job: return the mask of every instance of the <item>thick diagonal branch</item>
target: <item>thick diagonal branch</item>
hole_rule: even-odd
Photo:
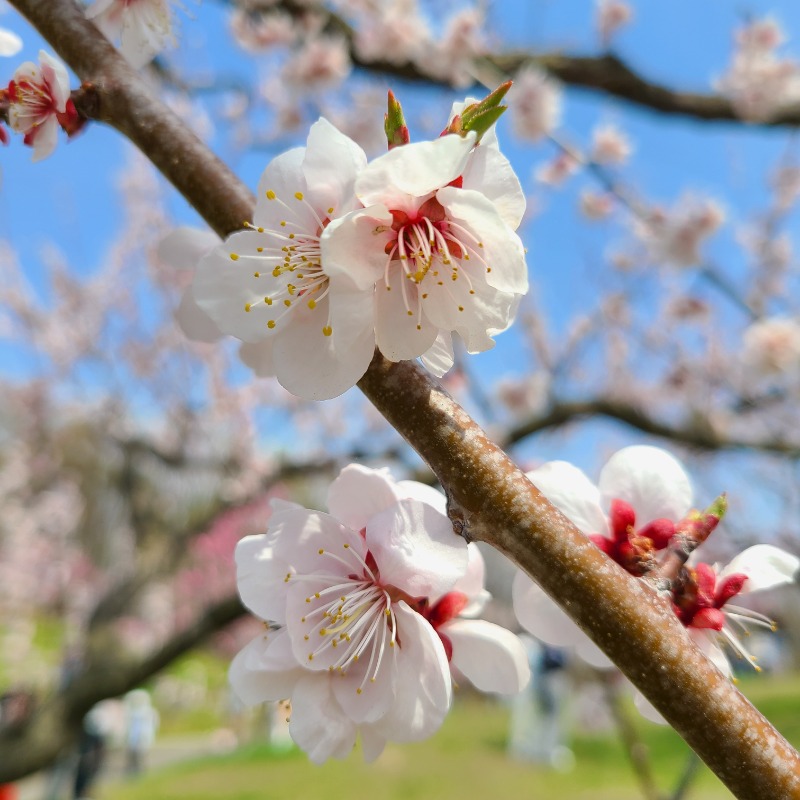
[[[502,550],[537,580],[602,648],[740,799],[800,798],[800,756],[768,722],[695,647],[665,601],[610,561],[544,498],[508,458],[433,380],[412,362],[392,363],[377,354],[358,386],[432,468],[447,491],[455,527],[467,537],[483,540]],[[231,232],[252,212],[248,193],[171,112],[150,95],[142,81],[114,53],[71,0],[12,0],[84,81],[92,81],[98,89],[98,116],[131,137],[221,236]]]

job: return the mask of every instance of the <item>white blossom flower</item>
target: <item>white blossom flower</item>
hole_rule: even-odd
[[[632,446],[616,452],[601,471],[598,486],[593,485],[581,470],[564,461],[550,462],[528,474],[529,478],[552,503],[608,555],[634,574],[644,575],[652,551],[665,547],[675,529],[675,523],[681,520],[691,508],[692,488],[683,467],[666,451],[650,446]],[[547,645],[572,648],[587,662],[597,667],[609,667],[612,663],[548,596],[524,573],[518,571],[513,584],[514,610],[523,627]]]
[[[365,759],[371,761],[379,755],[387,741],[416,741],[431,735],[441,724],[450,706],[452,687],[448,659],[481,689],[514,694],[528,681],[527,658],[511,633],[486,622],[456,618],[482,596],[482,563],[455,533],[444,511],[444,498],[432,488],[409,481],[396,483],[386,472],[352,466],[345,468],[329,489],[329,515],[284,502],[273,512],[267,534],[243,538],[236,551],[238,585],[243,601],[257,616],[281,627],[258,636],[233,660],[229,675],[236,694],[248,704],[291,697],[290,735],[315,763],[348,756],[360,731]]]
[[[353,194],[354,180],[367,163],[362,149],[323,118],[311,127],[306,148],[296,148],[275,158],[266,168],[259,183],[253,227],[234,234],[200,261],[193,289],[195,301],[224,332],[251,344],[249,363],[257,353],[259,363],[269,365],[281,384],[292,393],[307,399],[326,399],[340,394],[354,385],[366,370],[374,352],[373,308],[374,279],[355,268],[330,271],[324,233],[340,217],[359,206]]]
[[[625,163],[631,155],[632,145],[626,134],[613,124],[598,125],[593,131],[592,138],[591,160],[599,164],[607,164],[620,165]]]
[[[633,10],[630,5],[622,0],[597,0],[597,26],[601,41],[607,47],[618,30],[631,21],[633,17]]]
[[[68,117],[76,113],[70,99],[69,77],[64,65],[44,51],[39,51],[40,66],[28,61],[18,67],[8,87],[9,108],[8,113],[9,125],[13,131],[24,134],[24,143],[34,148],[33,161],[38,161],[50,155],[56,147],[60,124],[68,122]]]
[[[168,0],[95,0],[94,4],[87,8],[86,15],[110,41],[120,41],[120,52],[133,67],[138,68],[148,63],[169,45],[174,43],[172,28],[172,16]]]
[[[417,358],[434,348],[426,364],[439,375],[452,364],[451,332],[459,333],[469,352],[481,352],[494,346],[493,336],[511,325],[520,298],[528,286],[523,246],[515,231],[524,213],[524,197],[511,167],[490,142],[475,148],[475,133],[464,136],[446,135],[436,140],[399,146],[371,162],[356,179],[354,191],[365,207],[332,222],[324,232],[325,268],[331,276],[350,275],[362,285],[376,284],[374,325],[377,344],[384,356],[393,361]]]

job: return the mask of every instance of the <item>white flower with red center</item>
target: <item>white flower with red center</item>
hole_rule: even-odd
[[[248,704],[292,697],[290,734],[315,762],[348,756],[360,731],[366,760],[377,758],[387,741],[415,741],[431,735],[440,725],[450,706],[452,687],[448,660],[483,690],[514,693],[523,688],[529,677],[525,652],[511,633],[482,621],[458,619],[458,615],[482,595],[482,562],[454,532],[444,510],[444,498],[431,488],[411,482],[394,482],[386,472],[352,466],[345,468],[329,490],[329,515],[284,503],[273,513],[267,534],[243,538],[236,550],[238,585],[244,603],[259,617],[281,627],[258,636],[233,661],[229,675],[235,692]]]
[[[601,470],[598,487],[591,483],[584,473],[572,465],[561,461],[550,462],[528,474],[529,478],[552,503],[608,555],[635,575],[642,576],[675,531],[675,525],[685,517],[692,504],[691,484],[682,466],[668,453],[655,447],[633,446],[617,452]],[[610,661],[549,597],[524,573],[518,571],[513,584],[514,610],[523,627],[543,642],[558,647],[573,647],[584,660],[596,666],[611,667]]]
[[[391,361],[418,358],[435,346],[436,358],[428,364],[440,375],[452,364],[451,331],[461,335],[469,352],[481,352],[494,346],[493,336],[511,325],[520,298],[529,288],[523,246],[515,232],[524,211],[524,199],[517,180],[509,181],[509,170],[496,173],[486,170],[491,145],[475,145],[475,133],[464,136],[450,134],[433,141],[398,146],[371,162],[355,181],[355,193],[366,207],[332,222],[324,232],[325,268],[329,275],[348,275],[363,285],[375,285],[375,331],[378,348]]]
[[[306,147],[291,150],[273,159],[260,178],[253,224],[248,230],[235,233],[200,261],[193,288],[195,300],[223,332],[247,342],[248,361],[262,374],[274,374],[286,389],[305,399],[329,399],[351,388],[365,372],[374,353],[373,308],[374,281],[343,271],[333,274],[328,270],[323,232],[339,217],[359,206],[353,194],[354,180],[367,161],[362,149],[323,118],[311,127]]]
[[[677,615],[700,647],[724,674],[732,677],[732,669],[719,642],[726,644],[740,657],[745,659],[758,671],[755,659],[747,650],[739,637],[742,631],[747,632],[747,624],[775,630],[774,622],[758,612],[729,602],[739,595],[746,595],[792,583],[800,567],[800,559],[774,546],[763,544],[751,547],[739,554],[722,570],[704,563],[698,563],[689,569],[684,585],[675,593],[674,606]]]
[[[56,147],[59,127],[63,127],[70,131],[77,114],[70,98],[69,78],[65,66],[42,50],[39,54],[40,66],[26,61],[16,70],[7,90],[9,104],[8,113],[9,125],[13,131],[24,134],[24,143],[34,148],[33,161],[38,161],[50,155]]]
[[[86,15],[110,41],[119,41],[120,52],[134,68],[143,67],[175,40],[172,31],[172,17],[168,0],[96,0],[86,11]]]

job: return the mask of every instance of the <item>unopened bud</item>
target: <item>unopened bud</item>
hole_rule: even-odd
[[[704,511],[692,511],[676,525],[676,534],[684,537],[692,543],[692,549],[702,544],[715,529],[727,511],[727,498],[724,492]]]
[[[510,80],[501,85],[479,102],[470,104],[463,109],[460,114],[455,115],[441,135],[452,133],[463,136],[472,131],[477,133],[477,143],[497,121],[502,114],[507,110],[507,106],[499,105],[512,84]]]
[[[397,146],[408,144],[410,140],[410,136],[405,121],[401,105],[390,89],[388,95],[388,110],[384,120],[384,127],[387,138],[389,151]]]

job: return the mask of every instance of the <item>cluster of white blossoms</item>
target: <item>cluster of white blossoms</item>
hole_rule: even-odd
[[[748,374],[757,373],[768,376],[800,374],[800,320],[783,317],[770,317],[753,323],[744,331],[741,360]]]
[[[507,159],[500,152],[492,129],[478,143],[476,132],[446,134],[435,140],[399,145],[369,163],[360,147],[323,118],[311,127],[306,147],[291,150],[275,158],[261,175],[252,226],[229,237],[200,261],[192,290],[193,300],[221,331],[245,342],[241,356],[259,375],[273,375],[293,394],[308,399],[327,399],[343,393],[363,376],[377,347],[391,361],[420,358],[439,377],[453,365],[452,333],[459,334],[470,354],[494,347],[493,336],[510,326],[528,282],[523,246],[516,232],[526,208],[521,186]]]
[[[229,672],[234,692],[248,705],[291,698],[290,732],[293,739],[316,763],[349,755],[360,733],[365,760],[373,761],[388,741],[407,742],[424,739],[440,728],[452,700],[451,667],[483,691],[512,694],[522,691],[529,679],[528,659],[519,638],[503,628],[475,618],[488,597],[483,588],[484,564],[478,550],[455,534],[445,511],[445,498],[434,489],[412,481],[395,482],[386,471],[352,465],[344,469],[328,490],[328,514],[277,500],[266,534],[244,537],[236,549],[238,587],[244,604],[268,626],[235,657]]]
[[[716,81],[716,88],[729,98],[737,114],[744,119],[756,121],[768,120],[786,106],[796,102],[800,99],[800,65],[796,60],[778,55],[778,51],[785,41],[784,32],[776,20],[768,17],[750,21],[737,32],[735,50],[727,72]]]
[[[602,469],[597,487],[575,466],[563,461],[550,462],[527,475],[551,502],[614,561],[636,577],[642,577],[659,563],[674,536],[702,530],[705,536],[715,528],[721,517],[723,506],[718,505],[705,512],[692,512],[693,493],[689,478],[681,464],[668,453],[652,446],[631,446],[616,453]],[[735,597],[791,583],[800,567],[800,559],[770,544],[747,548],[722,569],[693,559],[672,588],[672,605],[689,636],[726,676],[732,677],[732,669],[722,644],[758,668],[739,637],[747,624],[772,629],[772,621],[758,613],[730,602]],[[581,658],[599,669],[613,666],[606,656],[528,576],[519,571],[513,585],[514,609],[523,627],[546,644],[574,649]],[[656,721],[664,721],[645,699],[637,695],[637,705],[645,715]]]

